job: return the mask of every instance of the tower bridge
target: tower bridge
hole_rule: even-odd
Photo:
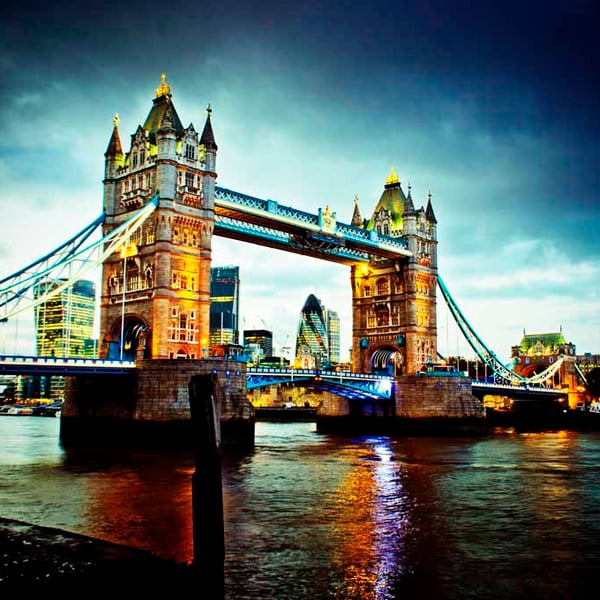
[[[393,418],[420,420],[441,419],[445,422],[481,421],[485,413],[468,377],[420,377],[420,368],[437,356],[436,293],[438,286],[470,344],[501,380],[523,386],[527,381],[502,365],[467,323],[437,272],[437,223],[430,193],[425,207],[415,207],[410,186],[405,191],[393,169],[370,218],[363,218],[356,198],[351,223],[341,223],[327,205],[313,214],[270,200],[259,199],[217,185],[217,149],[209,106],[201,133],[191,124],[184,128],[174,105],[170,87],[163,76],[145,121],[137,127],[128,150],[124,151],[116,116],[105,154],[102,216],[54,252],[0,282],[0,319],[7,320],[30,306],[43,302],[48,296],[32,294],[37,282],[50,278],[61,279],[61,287],[81,276],[87,266],[66,278],[74,264],[101,266],[99,358],[110,363],[135,364],[133,379],[103,378],[100,371],[74,374],[69,380],[61,427],[65,437],[98,434],[104,428],[123,429],[123,421],[142,429],[150,424],[181,425],[189,421],[188,379],[195,373],[214,373],[222,389],[221,421],[225,438],[253,439],[252,409],[246,396],[247,386],[255,384],[259,375],[236,360],[209,360],[210,269],[212,262],[212,238],[216,235],[337,263],[349,268],[352,297],[352,375],[313,374],[313,380],[337,389],[340,401],[330,401],[320,415],[324,421],[360,415],[360,400],[376,396],[393,405]],[[101,240],[90,243],[91,231],[101,227]],[[382,397],[382,382],[394,382]]]

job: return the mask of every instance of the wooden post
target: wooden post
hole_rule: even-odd
[[[193,444],[195,459],[195,471],[192,477],[193,546],[194,550],[193,567],[199,578],[198,583],[211,590],[211,598],[219,599],[224,597],[224,560],[225,556],[221,458],[220,413],[220,391],[216,375],[205,374],[192,376],[189,386],[189,397]]]

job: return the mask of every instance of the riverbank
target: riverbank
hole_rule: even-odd
[[[111,600],[141,596],[147,598],[164,597],[166,591],[177,598],[200,598],[201,582],[196,580],[191,566],[164,559],[142,550],[119,545],[56,529],[37,526],[24,522],[0,518],[0,592],[15,592],[21,596],[36,592],[53,592],[60,595],[61,600],[80,598],[88,593],[95,595],[106,594]]]

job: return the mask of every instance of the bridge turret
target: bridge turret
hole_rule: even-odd
[[[177,173],[176,159],[177,133],[174,124],[174,111],[169,94],[165,99],[166,105],[160,127],[157,132],[157,189],[160,193],[161,199],[165,199],[174,200],[176,195]]]
[[[210,104],[207,107],[207,116],[203,131],[200,140],[200,154],[205,166],[206,175],[203,179],[202,188],[205,206],[208,208],[214,208],[214,203],[216,172],[216,155],[218,148],[215,140],[211,122],[211,116],[212,110]]]
[[[105,214],[113,215],[115,211],[116,201],[116,184],[117,172],[124,164],[124,156],[118,128],[119,119],[116,113],[113,118],[113,130],[105,155],[104,191],[103,206]]]

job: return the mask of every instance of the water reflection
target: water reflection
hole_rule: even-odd
[[[313,424],[258,423],[255,450],[242,454],[223,452],[223,495],[225,535],[225,600],[264,599],[309,600],[392,600],[402,598],[545,598],[585,597],[586,586],[596,585],[600,555],[600,436],[570,433],[497,435],[484,439],[392,439],[384,437],[351,438],[317,434]],[[191,479],[194,469],[192,453],[143,450],[62,449],[58,441],[58,419],[34,417],[0,417],[0,516],[60,528],[146,549],[162,556],[189,563],[193,560]]]

